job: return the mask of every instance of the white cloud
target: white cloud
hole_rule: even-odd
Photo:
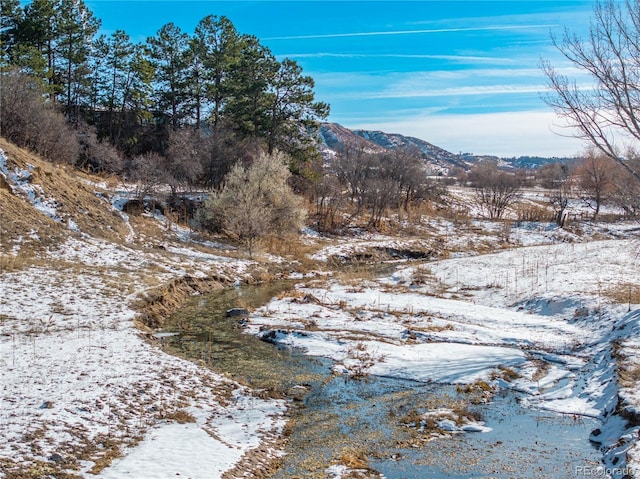
[[[481,95],[502,95],[509,94],[538,93],[545,88],[541,84],[526,85],[508,85],[466,86],[447,88],[439,88],[431,89],[419,88],[415,89],[397,88],[379,93],[365,94],[367,98],[410,98],[433,97],[451,97]]]
[[[405,35],[461,32],[484,31],[517,30],[558,27],[558,24],[540,24],[536,25],[500,25],[480,27],[441,28],[427,29],[385,31],[363,32],[331,33],[332,34],[320,34],[274,37],[264,38],[265,41],[280,40],[324,39],[333,38],[359,37],[374,36]]]
[[[568,135],[569,131],[562,128],[562,122],[553,112],[547,111],[535,110],[531,111],[461,115],[433,114],[383,121],[344,123],[346,127],[374,130],[380,130],[390,133],[398,133],[423,139],[454,153],[467,152],[484,155],[494,155],[506,157],[531,155],[544,156],[573,156],[584,150],[584,144],[578,140],[560,135]]]
[[[512,65],[516,63],[516,60],[512,58],[492,56],[472,55],[417,54],[401,54],[353,53],[315,52],[311,53],[300,53],[280,54],[276,55],[278,59],[289,58],[298,58],[302,59],[313,58],[329,58],[362,59],[377,59],[381,58],[402,59],[428,59],[449,61],[453,63],[481,64],[504,65]]]

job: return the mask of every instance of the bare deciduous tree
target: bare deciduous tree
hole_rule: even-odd
[[[80,146],[80,151],[76,164],[78,167],[91,170],[95,172],[102,172],[106,171],[110,172],[121,173],[126,163],[118,150],[108,142],[98,140],[95,127],[89,125],[81,121],[78,128],[77,133]]]
[[[623,3],[612,0],[603,0],[595,4],[589,35],[584,39],[568,31],[559,39],[553,37],[554,45],[573,66],[587,74],[591,79],[593,84],[587,87],[561,73],[547,61],[543,61],[542,68],[547,77],[550,94],[546,95],[545,101],[575,129],[573,135],[586,140],[603,154],[615,160],[640,182],[640,172],[631,166],[620,154],[640,142],[640,43],[637,38],[640,33],[640,0],[627,0]]]
[[[562,183],[564,183],[569,175],[569,165],[566,163],[555,162],[546,164],[536,171],[536,179],[538,184],[544,188],[549,189],[555,189]]]
[[[78,157],[79,147],[75,134],[67,125],[63,116],[55,110],[52,105],[45,102],[41,83],[37,80],[14,69],[0,73],[0,134],[22,147],[31,149],[49,160],[57,162],[75,163]]]
[[[143,201],[146,196],[152,195],[157,192],[159,187],[166,184],[166,177],[165,170],[161,167],[164,160],[159,154],[152,152],[137,156],[132,160],[131,171],[131,180],[136,181],[136,198]]]
[[[475,192],[476,201],[481,210],[492,219],[501,219],[508,207],[512,205],[521,196],[519,179],[514,175],[499,169],[496,162],[492,161],[483,161],[472,170],[469,173],[468,177]]]
[[[609,157],[595,151],[590,150],[576,168],[575,174],[582,192],[581,197],[593,211],[593,220],[596,220],[603,202],[607,199],[612,192],[614,187],[614,179],[616,167],[616,163]]]
[[[196,183],[203,173],[203,160],[207,144],[201,137],[201,130],[185,128],[180,130],[170,132],[167,153],[167,157],[164,165],[172,192],[175,195],[180,188],[191,187]]]
[[[615,177],[613,190],[610,196],[610,202],[615,206],[623,210],[628,216],[637,217],[640,215],[640,183],[626,170],[622,168],[618,168],[615,172]],[[640,160],[632,154],[630,154],[630,163],[632,168],[636,171],[640,171]]]
[[[342,191],[342,187],[334,174],[327,174],[314,184],[313,195],[315,199],[316,210],[315,213],[317,229],[321,231],[334,231],[339,228],[344,226],[349,222],[345,220],[341,221],[339,213],[346,202],[346,198]]]
[[[432,196],[440,196],[443,191],[428,180],[425,168],[419,152],[406,149],[400,149],[383,153],[370,152],[356,146],[342,152],[331,163],[331,168],[339,182],[348,190],[350,198],[356,204],[356,215],[366,209],[370,214],[369,225],[378,228],[385,213],[392,208],[409,212],[411,204]]]

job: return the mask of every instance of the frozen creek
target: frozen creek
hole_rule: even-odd
[[[168,322],[167,330],[181,334],[163,339],[167,348],[205,362],[215,370],[245,380],[252,386],[292,400],[288,442],[280,469],[271,477],[337,477],[359,468],[366,477],[409,478],[533,477],[564,478],[597,474],[605,453],[588,440],[591,432],[600,429],[606,450],[610,424],[606,417],[612,412],[612,365],[604,336],[612,325],[603,326],[603,311],[594,312],[591,302],[541,296],[514,302],[508,307],[469,295],[449,294],[441,284],[438,296],[429,293],[423,283],[439,279],[437,270],[430,270],[428,280],[415,281],[417,268],[412,266],[379,281],[312,281],[237,289],[195,299]],[[246,322],[224,316],[227,307],[257,308]],[[501,285],[488,274],[489,290],[505,291],[515,286]],[[464,276],[457,270],[455,289],[465,292]],[[485,399],[482,388],[486,384],[494,390],[491,399]],[[615,471],[615,452],[608,455],[609,471]],[[368,456],[368,470],[359,459]]]

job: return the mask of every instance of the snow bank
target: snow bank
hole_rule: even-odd
[[[143,338],[133,324],[135,313],[129,306],[144,287],[149,274],[157,281],[178,276],[183,272],[206,274],[213,266],[228,273],[243,270],[246,264],[219,263],[216,258],[168,254],[131,248],[81,236],[69,239],[62,247],[49,253],[56,268],[33,268],[0,274],[0,367],[3,371],[0,400],[0,457],[10,459],[15,466],[25,466],[39,461],[95,478],[91,470],[108,450],[102,445],[106,439],[125,455],[97,477],[174,477],[178,473],[194,478],[212,478],[212,471],[223,471],[235,466],[241,458],[283,429],[284,402],[256,398],[247,390],[225,378],[193,363],[166,354]],[[181,425],[170,419],[184,413],[192,415],[197,422]]]

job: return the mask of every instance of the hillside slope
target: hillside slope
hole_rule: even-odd
[[[260,267],[254,263],[222,256],[220,250],[192,240],[189,231],[152,216],[129,217],[113,205],[123,192],[102,180],[45,160],[0,139],[0,367],[2,371],[0,405],[0,479],[39,479],[43,477],[120,477],[108,467],[115,459],[132,451],[143,441],[170,463],[171,474],[195,477],[202,466],[221,475],[232,469],[241,471],[257,458],[266,470],[278,449],[271,444],[283,426],[283,401],[255,398],[248,389],[200,365],[165,354],[142,322],[156,325],[191,294],[251,278],[250,271]],[[202,460],[185,460],[153,440],[158,437],[191,445],[204,452]]]
[[[55,165],[41,158],[15,146],[0,137],[0,149],[6,153],[0,156],[0,206],[3,220],[0,226],[0,241],[3,251],[16,251],[22,248],[30,248],[36,250],[65,241],[69,234],[84,232],[89,233],[94,237],[117,242],[123,242],[129,233],[129,228],[121,214],[113,208],[108,199],[104,183],[100,178],[87,176],[64,165]]]

